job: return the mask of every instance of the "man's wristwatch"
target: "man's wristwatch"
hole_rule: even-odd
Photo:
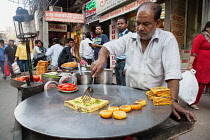
[[[175,99],[172,99],[172,102],[179,103],[179,101]]]

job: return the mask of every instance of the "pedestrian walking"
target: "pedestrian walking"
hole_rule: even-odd
[[[12,68],[12,64],[14,63],[16,51],[17,50],[17,46],[14,44],[14,40],[9,40],[9,43],[7,48],[5,49],[4,54],[5,58],[8,62],[11,74],[13,75],[14,73]]]
[[[7,47],[8,46],[4,45],[4,40],[2,39],[0,39],[0,64],[1,70],[3,74],[3,78],[6,79],[6,76],[4,70],[4,66],[5,60],[6,60],[4,56],[4,52]]]
[[[194,39],[192,43],[192,48],[191,52],[190,61],[188,65],[188,70],[193,69],[197,70],[196,71],[195,75],[199,85],[199,90],[197,95],[196,100],[193,104],[189,105],[192,108],[198,110],[199,108],[196,104],[200,101],[200,97],[201,97],[203,92],[204,92],[205,87],[210,88],[210,64],[209,66],[210,60],[210,21],[208,21],[203,29],[201,34],[197,35]]]

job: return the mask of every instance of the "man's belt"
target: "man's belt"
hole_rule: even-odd
[[[119,63],[126,60],[127,59],[117,59],[116,62]]]

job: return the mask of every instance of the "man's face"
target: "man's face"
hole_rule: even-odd
[[[0,46],[4,46],[4,43],[2,42],[0,42]]]
[[[69,41],[68,44],[70,47],[74,47],[74,41]]]
[[[38,42],[37,45],[38,47],[42,47],[42,46],[41,42]]]
[[[9,41],[9,45],[12,46],[14,45],[14,42],[13,41]]]
[[[124,32],[122,31],[126,30],[127,26],[128,26],[125,20],[123,19],[119,19],[117,22],[117,27],[119,31],[120,32]]]
[[[144,40],[150,40],[156,29],[156,28],[160,21],[159,19],[155,21],[154,18],[154,11],[145,9],[146,8],[141,8],[143,9],[139,9],[139,10],[136,17],[136,27],[137,33],[143,41]]]
[[[95,33],[98,35],[101,35],[103,32],[104,31],[100,28],[102,27],[96,27]]]

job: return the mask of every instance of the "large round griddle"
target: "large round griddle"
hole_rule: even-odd
[[[133,110],[129,113],[127,113],[127,118],[123,120],[117,120],[113,118],[107,119],[103,119],[98,115],[100,110],[93,113],[85,113],[74,110],[63,105],[64,101],[73,99],[82,95],[82,94],[87,87],[87,85],[78,85],[79,89],[77,92],[68,94],[61,93],[55,89],[51,89],[31,97],[25,100],[18,105],[15,110],[15,117],[18,122],[23,126],[29,129],[42,134],[57,137],[63,138],[84,139],[88,139],[93,138],[97,139],[104,138],[114,138],[123,136],[127,136],[133,134],[146,131],[162,122],[167,118],[168,118],[171,112],[171,105],[161,106],[154,106],[152,102],[147,98],[144,91],[128,87],[115,85],[94,85],[94,93],[93,97],[101,99],[108,99],[110,102],[110,104],[103,108],[101,110],[106,109],[110,106],[118,106],[132,103],[137,100],[142,99],[147,100],[147,105],[142,108],[143,109],[137,111]]]

